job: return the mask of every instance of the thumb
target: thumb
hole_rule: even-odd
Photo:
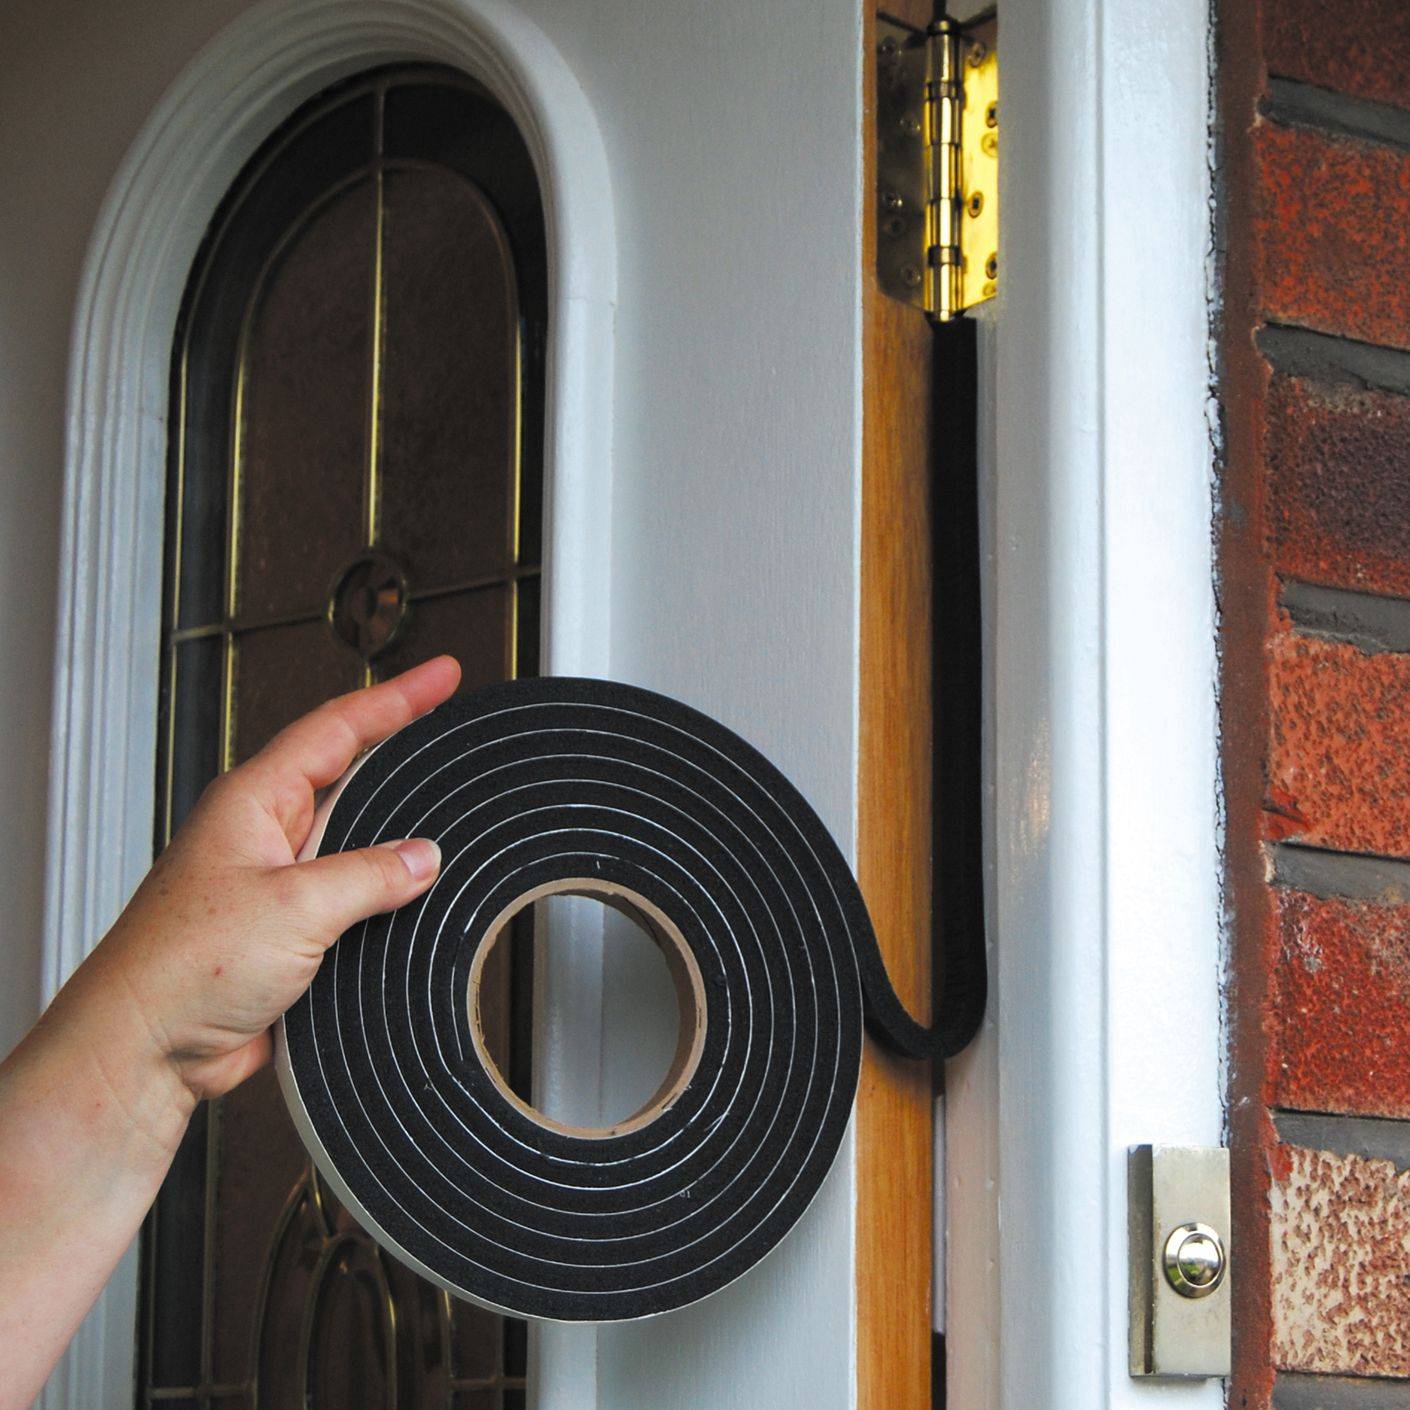
[[[435,841],[422,838],[391,842],[356,851],[333,854],[299,863],[293,868],[298,880],[300,909],[325,921],[330,929],[329,944],[353,924],[369,916],[393,910],[424,892],[439,873],[441,852]]]

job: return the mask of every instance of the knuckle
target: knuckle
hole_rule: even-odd
[[[363,855],[374,873],[380,891],[398,891],[405,888],[408,874],[405,865],[391,848],[383,847],[370,848]]]
[[[208,810],[230,795],[237,786],[236,770],[231,770],[217,775],[206,784],[201,793],[197,807],[203,810]]]

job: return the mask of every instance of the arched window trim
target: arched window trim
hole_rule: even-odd
[[[154,794],[163,518],[170,352],[183,289],[199,243],[220,200],[261,141],[306,100],[341,78],[387,63],[426,61],[453,65],[483,85],[517,122],[533,159],[544,199],[550,285],[545,444],[544,670],[561,674],[604,674],[607,657],[611,482],[610,469],[616,242],[609,169],[596,119],[575,76],[541,29],[495,0],[269,0],[226,29],[190,63],[146,124],[114,178],[91,240],[77,301],[69,384],[42,974],[47,1000],[111,921],[150,862]],[[131,1383],[137,1274],[131,1251],[77,1335],[39,1402],[47,1410],[74,1410],[108,1402],[114,1387]]]

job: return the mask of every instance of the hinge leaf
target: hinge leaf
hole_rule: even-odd
[[[999,68],[997,52],[997,22],[993,19],[965,31],[960,39],[963,106],[961,125],[961,173],[957,196],[962,231],[963,271],[957,311],[966,310],[994,297],[997,291],[999,249],[998,154],[999,130]]]

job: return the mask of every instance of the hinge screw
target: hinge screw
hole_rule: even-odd
[[[978,68],[984,61],[988,54],[987,46],[981,42],[974,42],[967,51],[967,61],[971,67]]]
[[[897,45],[894,38],[888,36],[882,40],[879,46],[879,50],[882,55],[889,57],[893,56],[897,51]]]
[[[900,125],[901,130],[909,135],[919,135],[922,129],[920,121],[914,118],[901,118]]]
[[[903,267],[900,271],[902,282],[909,287],[917,287],[921,282],[921,272],[914,266],[908,265]]]
[[[883,198],[884,205],[887,210],[895,212],[901,212],[905,210],[905,198],[895,191],[887,191]]]
[[[997,126],[998,120],[998,105],[997,101],[992,101],[986,106],[985,117],[985,125],[989,128],[993,128]]]
[[[983,193],[979,191],[975,191],[969,196],[966,209],[971,217],[976,217],[981,213],[984,203]]]
[[[998,261],[997,254],[991,254],[986,261],[985,266],[986,277],[992,280],[996,278],[998,273]]]

